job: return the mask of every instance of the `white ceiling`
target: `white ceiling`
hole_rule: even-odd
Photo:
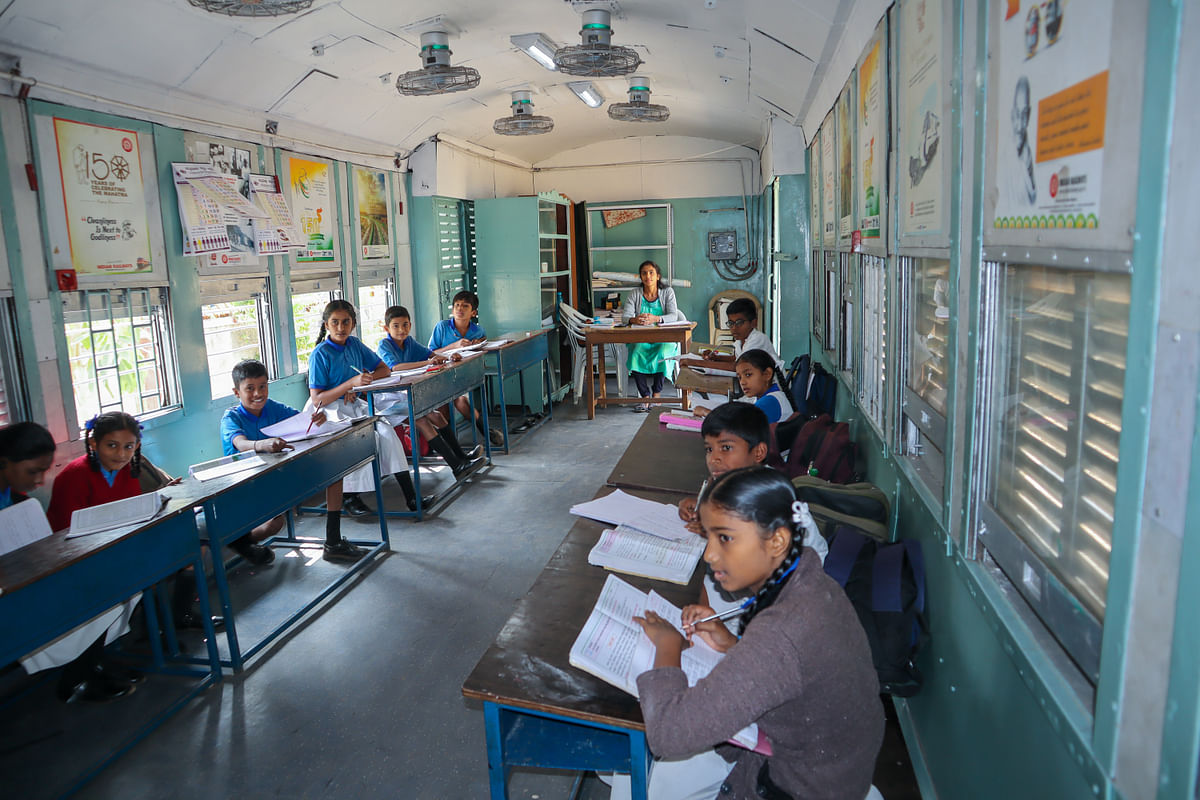
[[[379,145],[380,151],[410,150],[435,133],[446,133],[533,163],[560,152],[600,141],[653,134],[699,137],[759,147],[766,118],[773,113],[792,122],[803,118],[813,94],[811,82],[821,79],[820,63],[839,40],[852,0],[621,0],[614,2],[552,0],[317,0],[306,13],[263,19],[232,18],[194,8],[185,0],[11,0],[0,12],[0,50],[40,64],[65,56],[81,80],[99,94],[108,100],[129,101],[122,93],[157,89],[177,114],[187,112],[189,98],[227,104],[247,116],[279,120],[282,130],[290,119]],[[510,35],[540,31],[558,44],[579,44],[580,12],[590,7],[613,9],[614,44],[635,47],[645,62],[637,71],[651,78],[652,101],[669,106],[672,115],[666,123],[621,123],[609,120],[604,108],[588,109],[565,85],[579,78],[547,70],[510,44]],[[403,97],[394,89],[397,74],[420,68],[419,33],[436,27],[449,31],[453,63],[473,66],[482,74],[481,86],[469,91],[430,97]],[[556,120],[552,134],[506,138],[492,133],[492,121],[508,114],[511,90],[531,89],[536,112]],[[626,78],[593,81],[609,103],[625,101]],[[314,45],[324,45],[324,55],[314,55]]]

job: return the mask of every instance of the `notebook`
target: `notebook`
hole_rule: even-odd
[[[155,517],[168,501],[167,497],[158,492],[150,492],[133,497],[100,505],[75,510],[72,515],[70,528],[66,538],[74,538],[123,527],[138,525]]]

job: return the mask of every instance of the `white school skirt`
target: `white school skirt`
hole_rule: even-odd
[[[408,470],[409,466],[400,441],[393,428],[381,418],[375,422],[375,437],[381,477]],[[342,489],[346,492],[359,492],[374,491],[375,486],[371,468],[369,464],[345,476]],[[328,414],[341,418],[366,416],[368,412],[367,402],[361,398],[350,405],[341,400],[323,407]],[[311,414],[314,408],[311,398],[305,404],[304,411]]]
[[[105,634],[105,643],[109,644],[130,630],[129,621],[133,610],[141,599],[141,593],[109,609],[22,658],[21,664],[29,674],[67,664],[78,657],[101,636]]]

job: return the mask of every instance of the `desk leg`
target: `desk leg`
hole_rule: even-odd
[[[600,383],[599,399],[598,401],[603,407],[607,408],[607,389],[605,345],[601,344],[598,349],[598,364],[597,377]]]
[[[507,770],[504,763],[503,752],[503,734],[500,723],[500,709],[496,704],[484,701],[483,706],[485,721],[486,743],[489,778],[490,800],[508,800],[507,785]]]
[[[423,520],[423,502],[419,464],[420,449],[419,440],[419,433],[415,423],[416,420],[410,391],[409,398],[408,413],[410,444],[410,455],[412,471],[412,481],[415,493],[416,517],[418,521]],[[377,500],[380,504],[382,523],[382,498],[381,491],[377,481]],[[375,470],[378,474],[378,458],[375,462]],[[454,430],[451,417],[451,430]]]
[[[499,406],[500,410],[503,440],[503,449],[506,454],[510,452],[509,429],[504,383],[505,383],[505,373],[502,353],[498,357],[498,373],[496,377],[498,385]],[[488,437],[490,442],[490,433]]]
[[[552,419],[553,399],[551,372],[551,368],[548,354],[546,358],[542,360],[542,372],[544,380],[546,395],[546,414],[547,420]]]
[[[209,541],[213,573],[221,603],[225,624],[225,633],[229,649],[230,665],[235,672],[240,672],[243,668],[243,660],[238,640],[229,586],[222,555],[220,543],[210,536]],[[203,506],[209,532],[217,530],[215,506],[210,502]],[[204,573],[200,571],[197,575],[197,586],[203,586],[202,577]],[[207,603],[202,589],[199,593],[201,597],[202,610]]]
[[[641,731],[629,731],[630,743],[631,795],[632,800],[648,800],[648,778],[650,755],[645,739],[645,734]]]
[[[216,643],[216,633],[212,623],[212,616],[206,584],[203,580],[204,572],[202,555],[198,549],[196,559],[193,565],[194,574],[197,578],[199,615],[203,625],[210,666],[212,670],[214,681],[221,681],[222,673],[218,649]],[[232,623],[232,617],[227,616],[226,620]],[[173,629],[173,624],[169,627]]]
[[[491,445],[489,411],[485,400],[481,405],[480,413],[483,425],[483,430],[489,432],[482,436],[484,443],[487,464],[492,465],[492,449]],[[468,391],[468,396],[471,409],[471,422],[473,427],[475,410],[474,401],[474,391]],[[507,449],[507,430],[505,430],[505,441]]]
[[[587,387],[588,409],[588,419],[591,420],[595,418],[595,389],[593,373],[593,345],[585,339],[586,359],[586,365],[585,380]]]

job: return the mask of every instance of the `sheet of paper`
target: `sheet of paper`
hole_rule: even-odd
[[[72,514],[70,530],[66,538],[73,538],[122,527],[136,525],[152,519],[166,503],[167,498],[156,492],[152,492],[109,503],[76,510]]]
[[[479,349],[486,350],[493,350],[498,349],[512,342],[512,339],[501,339],[497,340],[490,340],[476,347]]]
[[[570,513],[612,524],[623,524],[643,532],[669,539],[678,540],[694,536],[679,517],[676,506],[635,497],[618,489],[607,496],[573,506]]]
[[[40,504],[35,499],[29,499],[0,510],[0,556],[13,551],[51,535],[52,531],[46,516]]]
[[[736,372],[730,370],[708,367],[703,367],[697,366],[692,368],[697,374],[726,377],[736,377]]]
[[[201,482],[207,481],[233,474],[265,464],[264,460],[257,455],[247,454],[239,458],[240,453],[219,460],[224,463],[218,463],[207,466],[203,464],[190,468],[188,473]]]
[[[726,403],[729,402],[727,396],[717,395],[713,395],[705,397],[697,393],[693,393],[690,400],[690,403],[693,409],[706,408],[710,410]]]
[[[312,414],[305,412],[301,412],[278,423],[262,428],[261,432],[268,437],[278,437],[291,442],[331,435],[346,429],[353,423],[349,420],[328,420],[322,425],[310,424],[312,420]]]

